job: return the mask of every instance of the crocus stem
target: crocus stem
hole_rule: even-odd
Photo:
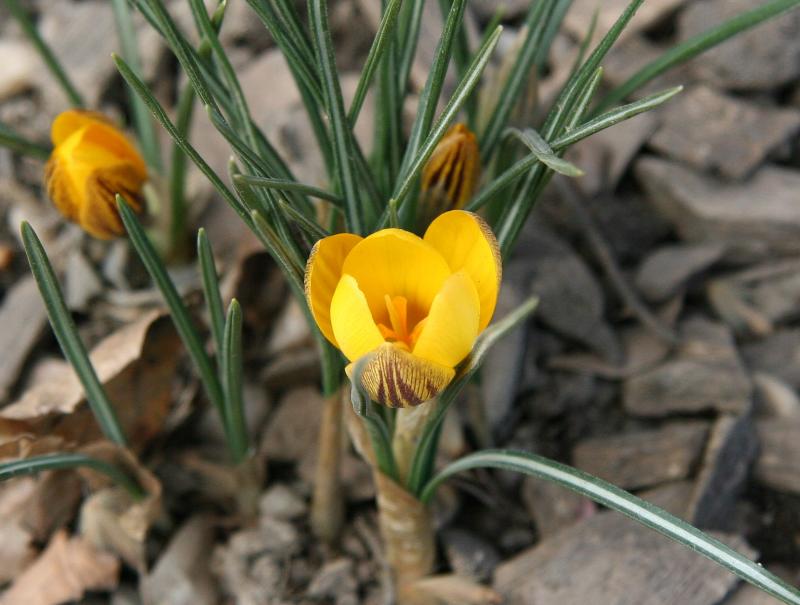
[[[341,488],[340,461],[342,449],[343,427],[343,406],[349,398],[349,386],[345,384],[341,388],[325,399],[319,438],[319,446],[311,513],[311,526],[316,537],[330,544],[336,539],[342,527],[344,516],[344,502]]]
[[[376,483],[380,530],[384,543],[386,559],[392,569],[398,595],[403,593],[403,587],[430,574],[433,570],[435,559],[435,544],[432,521],[429,508],[401,486],[379,471],[374,470],[374,478]]]
[[[404,596],[409,592],[403,589],[432,572],[435,560],[435,542],[431,517],[428,508],[406,489],[379,470],[364,421],[350,408],[346,416],[348,431],[355,448],[372,468],[377,495],[379,525],[385,550],[385,558],[392,571],[399,605],[406,605]],[[434,405],[435,400],[421,406]]]
[[[395,428],[392,445],[400,482],[405,485],[411,463],[423,430],[429,418],[439,404],[438,399],[434,399],[418,406],[398,409],[396,415]]]
[[[248,455],[245,459],[238,463],[233,470],[236,482],[236,492],[235,496],[237,511],[242,519],[246,522],[251,522],[258,518],[258,510],[259,498],[266,480],[263,461],[257,455]]]

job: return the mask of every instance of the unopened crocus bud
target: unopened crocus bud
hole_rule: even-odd
[[[102,239],[109,239],[122,235],[125,231],[117,210],[115,195],[122,195],[134,211],[140,212],[143,206],[142,189],[147,179],[147,170],[144,160],[126,136],[103,115],[95,112],[73,109],[61,113],[54,121],[51,128],[51,137],[54,147],[45,169],[45,181],[48,194],[58,210],[69,220],[76,223],[93,236]]]
[[[421,202],[421,211],[428,222],[443,212],[464,207],[473,195],[480,175],[480,154],[475,134],[469,130],[465,124],[457,123],[450,128],[438,144],[423,170],[421,186],[422,195]]]

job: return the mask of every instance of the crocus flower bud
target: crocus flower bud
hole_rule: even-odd
[[[142,189],[147,179],[147,170],[144,160],[125,135],[104,116],[95,112],[73,109],[61,113],[54,121],[51,128],[51,137],[54,147],[45,169],[45,181],[48,194],[58,210],[69,220],[76,223],[95,238],[108,239],[122,235],[125,231],[114,200],[117,193],[121,195],[137,213],[143,208]]]
[[[427,223],[444,211],[463,208],[473,195],[480,175],[480,155],[475,135],[462,123],[457,123],[450,128],[438,144],[423,170],[421,186],[421,212]]]

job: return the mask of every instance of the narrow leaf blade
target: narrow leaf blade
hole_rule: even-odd
[[[437,486],[453,475],[469,469],[482,468],[496,468],[518,472],[556,483],[610,508],[708,558],[754,586],[790,605],[800,605],[800,591],[724,544],[669,513],[603,480],[579,470],[531,453],[505,450],[485,450],[464,457],[449,465],[427,484],[420,498],[424,503],[431,498]]]

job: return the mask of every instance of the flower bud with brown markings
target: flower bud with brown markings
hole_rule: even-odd
[[[56,207],[66,219],[76,223],[93,236],[102,239],[110,239],[124,234],[125,230],[117,210],[115,195],[121,195],[135,212],[140,212],[143,206],[142,188],[147,180],[147,170],[144,160],[125,135],[104,116],[95,112],[73,109],[61,113],[54,121],[51,128],[51,137],[54,147],[45,169],[45,182],[48,194]]]
[[[420,211],[426,223],[445,211],[463,208],[472,197],[476,188],[480,174],[480,154],[475,134],[469,130],[465,124],[457,123],[451,127],[437,145],[422,172]]]

